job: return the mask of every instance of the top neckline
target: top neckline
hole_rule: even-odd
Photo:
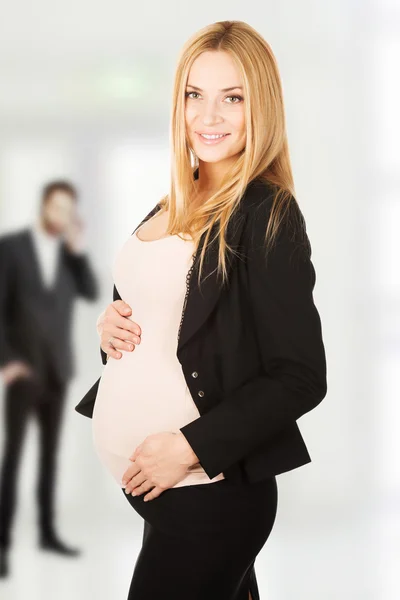
[[[162,236],[162,237],[150,240],[144,240],[140,238],[137,234],[143,227],[144,225],[153,219],[158,215],[158,211],[149,219],[148,219],[143,223],[135,230],[134,235],[138,241],[142,242],[143,243],[151,243],[168,239],[173,238],[177,238],[182,241],[193,241],[190,239],[182,239],[178,234],[170,235],[170,234]]]
[[[141,230],[144,225],[156,217],[157,217],[159,211],[158,211],[149,219],[148,219],[137,228],[134,234],[137,240],[143,243],[150,243],[159,241],[170,238],[175,236],[168,235],[158,238],[150,240],[144,240],[140,238],[137,234],[137,232]]]
[[[157,238],[153,240],[144,240],[138,237],[137,232],[134,233],[136,234],[134,234],[137,240],[143,243],[151,243],[155,242],[160,241],[171,238],[176,237],[176,236],[169,235],[161,237],[162,238]]]

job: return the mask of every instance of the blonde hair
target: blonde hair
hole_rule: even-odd
[[[180,54],[174,80],[170,130],[171,152],[171,180],[169,194],[159,202],[162,210],[169,210],[168,234],[189,233],[193,238],[197,250],[202,234],[206,234],[200,258],[199,282],[207,245],[210,241],[211,228],[216,224],[219,244],[218,273],[222,273],[223,283],[227,277],[225,251],[232,252],[225,239],[227,226],[249,183],[256,178],[273,185],[275,195],[266,233],[266,248],[270,247],[277,234],[287,208],[294,196],[294,187],[287,140],[282,89],[276,60],[269,45],[257,31],[243,21],[222,21],[206,26],[192,36],[185,44]],[[185,121],[185,92],[190,68],[197,57],[205,51],[223,51],[228,53],[234,61],[242,77],[245,102],[245,114],[247,142],[234,165],[226,173],[219,190],[199,206],[190,211],[186,210],[195,191],[194,173],[199,164],[191,165],[191,150],[188,144]]]

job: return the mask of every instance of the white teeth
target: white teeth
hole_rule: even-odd
[[[225,136],[227,134],[216,135],[200,134],[203,137],[207,139],[217,139]]]

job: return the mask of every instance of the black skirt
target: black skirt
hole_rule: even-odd
[[[256,483],[234,483],[226,479],[214,482],[168,489],[154,499],[144,503],[143,499],[147,492],[135,497],[122,491],[133,508],[144,520],[144,527],[142,547],[136,561],[127,600],[249,600],[249,591],[253,600],[260,600],[254,565],[256,557],[268,539],[276,517],[278,496],[276,478],[272,477]]]

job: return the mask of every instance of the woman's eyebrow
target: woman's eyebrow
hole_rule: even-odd
[[[234,87],[230,87],[219,90],[221,92],[226,92],[237,89],[243,89],[242,86],[232,86]],[[203,90],[200,88],[196,86],[192,85],[188,83],[186,87],[190,87],[198,91],[202,92]]]

